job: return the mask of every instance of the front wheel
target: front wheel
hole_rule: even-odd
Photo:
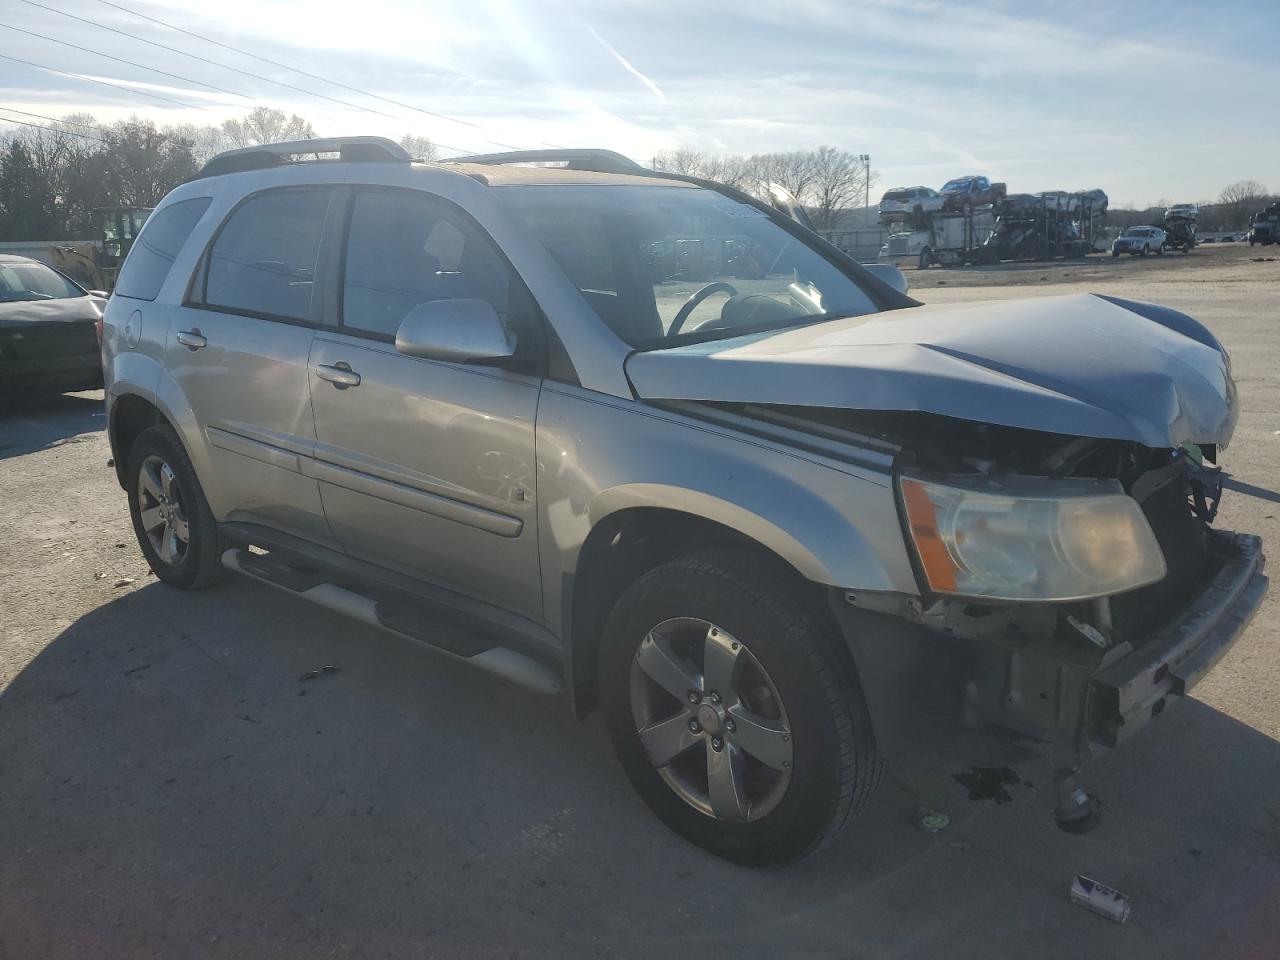
[[[671,561],[645,574],[624,593],[607,622],[600,658],[599,692],[613,744],[625,772],[650,809],[678,834],[724,858],[747,865],[779,863],[805,855],[835,833],[869,796],[880,773],[874,740],[854,666],[839,634],[791,571],[766,558],[729,550],[708,550]]]
[[[126,474],[131,518],[140,547],[151,569],[161,581],[179,588],[198,589],[214,583],[221,575],[217,525],[187,454],[175,432],[168,425],[146,429],[131,446]]]
[[[1162,244],[1158,247],[1156,252],[1157,256],[1163,256],[1165,252],[1165,246],[1166,245]]]
[[[919,270],[926,270],[934,263],[932,252],[929,248],[925,248],[919,253],[918,264]]]

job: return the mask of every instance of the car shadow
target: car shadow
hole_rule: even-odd
[[[1273,502],[1280,503],[1280,492],[1268,489],[1238,480],[1233,477],[1223,477],[1223,487],[1255,498]]]
[[[342,620],[256,583],[237,580],[201,593],[182,593],[152,582],[73,621],[13,678],[0,700],[0,952],[17,956],[144,955],[651,957],[706,949],[737,956],[939,957],[1041,956],[1270,957],[1280,933],[1280,743],[1193,699],[1170,708],[1152,730],[1097,764],[1095,785],[1108,807],[1097,832],[1074,838],[1052,828],[1048,793],[1018,784],[1009,803],[943,797],[952,824],[936,835],[917,829],[920,800],[888,778],[854,828],[809,860],[777,870],[747,870],[710,857],[667,832],[637,799],[614,760],[599,718],[576,724],[561,698],[535,696],[394,637]],[[1130,894],[1134,918],[1121,928],[1070,904],[1065,893],[1074,873],[1087,873]]]
[[[0,394],[0,460],[67,443],[80,442],[105,429],[105,416],[102,390],[77,393],[13,397]]]

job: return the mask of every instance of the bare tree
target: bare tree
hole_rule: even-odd
[[[406,134],[400,139],[399,144],[413,159],[425,160],[429,161],[439,159],[439,148],[426,136],[414,134]]]
[[[1219,197],[1219,202],[1222,206],[1226,221],[1232,229],[1240,229],[1248,225],[1254,212],[1265,204],[1269,196],[1266,188],[1255,180],[1241,180],[1224,187]]]
[[[806,202],[815,177],[814,151],[793,151],[787,152],[752,155],[747,162],[750,170],[751,192],[761,198],[767,197],[770,184],[777,184],[785,188],[800,201]]]
[[[241,120],[232,119],[224,122],[221,129],[232,147],[244,147],[262,144],[315,138],[316,134],[310,123],[297,115],[290,115],[274,108],[257,107]]]
[[[673,151],[660,153],[655,156],[653,162],[654,169],[687,176],[702,176],[710,159],[709,155],[690,147],[680,147]]]
[[[227,135],[221,126],[185,124],[167,128],[173,133],[189,141],[192,145],[192,153],[198,163],[203,164],[219,153],[232,149],[236,146]]]
[[[810,165],[812,177],[808,198],[814,210],[813,218],[816,226],[827,229],[834,227],[841,212],[850,207],[859,206],[869,185],[867,170],[862,156],[830,146],[822,146],[811,153]]]

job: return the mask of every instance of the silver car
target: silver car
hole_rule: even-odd
[[[418,164],[387,140],[360,138],[260,146],[220,155],[157,207],[127,259],[103,320],[109,437],[141,549],[160,580],[178,588],[208,587],[227,568],[544,693],[564,693],[578,715],[601,709],[623,768],[649,807],[676,832],[720,855],[749,865],[789,860],[816,848],[865,804],[885,763],[925,750],[951,768],[1038,748],[1059,767],[1059,825],[1083,830],[1097,821],[1080,769],[1089,754],[1115,746],[1189,689],[1237,638],[1266,589],[1259,539],[1211,527],[1222,483],[1213,463],[1239,416],[1228,356],[1211,332],[1187,316],[1155,305],[1089,295],[924,308],[789,218],[727,187],[647,171],[608,151],[554,151]]]

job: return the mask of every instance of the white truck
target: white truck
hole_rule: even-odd
[[[935,264],[950,265],[969,263],[978,258],[979,252],[995,229],[995,216],[991,207],[970,212],[940,213],[924,218],[918,218],[914,224],[905,222],[898,225],[898,230],[892,228],[880,250],[879,259],[899,266],[910,265],[924,270]]]

